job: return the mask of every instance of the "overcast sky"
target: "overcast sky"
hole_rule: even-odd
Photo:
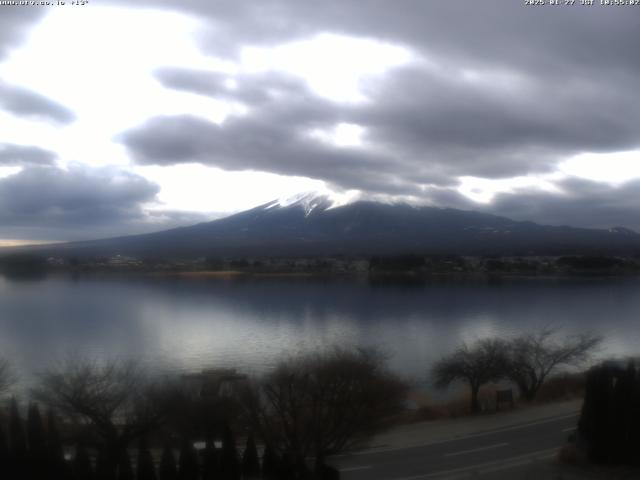
[[[0,6],[0,245],[14,242],[85,239],[151,231],[212,219],[278,198],[309,191],[329,192],[342,202],[362,198],[488,211],[520,220],[603,228],[621,225],[640,230],[640,54],[640,6],[562,5],[526,6],[524,0],[443,1],[405,0],[259,0],[144,0],[132,1],[91,0],[85,6]]]

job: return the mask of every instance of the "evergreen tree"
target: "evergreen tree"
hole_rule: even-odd
[[[9,449],[4,432],[0,425],[0,464],[5,465],[9,461],[10,455]]]
[[[27,443],[21,417],[20,418],[17,401],[14,397],[11,402],[10,413],[9,433],[10,437],[11,454],[14,460],[20,461],[24,461],[27,455]]]
[[[55,460],[64,460],[64,453],[62,443],[61,441],[56,419],[53,411],[49,410],[47,413],[47,433],[46,437],[47,441],[47,449],[49,453],[49,457]]]
[[[242,474],[244,479],[260,478],[260,467],[258,454],[255,442],[251,434],[247,439],[246,445],[242,459]]]
[[[179,480],[197,480],[199,471],[197,453],[191,442],[185,439],[182,443],[179,460],[179,474],[178,476]]]
[[[178,476],[175,459],[173,451],[169,445],[167,444],[164,449],[161,458],[160,468],[159,475],[160,480],[177,480]]]
[[[281,480],[296,480],[296,466],[292,457],[288,452],[285,452],[280,459],[278,471],[278,478]]]
[[[262,460],[262,471],[263,479],[268,480],[279,480],[279,459],[277,455],[271,446],[267,444],[264,450]]]
[[[134,480],[134,476],[133,469],[131,463],[130,457],[127,450],[124,450],[119,460],[118,465],[118,469],[117,480]]]
[[[586,452],[590,462],[614,464],[618,463],[631,464],[638,463],[638,450],[640,446],[640,434],[637,433],[640,426],[640,412],[637,406],[640,402],[640,381],[635,367],[631,362],[626,368],[616,362],[607,362],[592,368],[588,371],[585,392],[585,397],[578,425],[579,443],[586,446]]]
[[[96,464],[96,480],[116,480],[116,466],[113,461],[113,460],[106,450],[106,448],[101,448],[98,453]]]
[[[65,478],[69,477],[69,467],[65,461],[63,448],[56,422],[55,416],[52,410],[49,410],[47,414],[47,423],[46,440],[47,456],[51,472],[58,478]]]
[[[608,461],[608,443],[610,427],[609,417],[611,410],[610,399],[613,394],[611,369],[607,368],[603,365],[591,368],[587,375],[585,390],[585,396],[578,425],[578,434],[587,446],[587,455],[590,460],[596,463],[603,463]]]
[[[47,464],[48,458],[47,459],[46,436],[39,409],[36,404],[30,404],[28,409],[26,429],[28,444],[28,455],[27,459],[28,465],[28,469],[32,478],[37,479],[43,479],[51,467]]]
[[[17,402],[14,397],[11,402],[9,422],[9,448],[10,457],[7,477],[17,479],[33,477],[28,460],[28,454],[27,443],[22,421],[18,408]]]
[[[29,448],[30,458],[36,461],[45,461],[47,457],[47,447],[46,436],[42,420],[38,406],[35,404],[31,404],[28,409],[27,422],[27,435]]]
[[[13,469],[14,465],[11,459],[10,451],[4,432],[0,425],[0,472],[3,477],[12,478],[14,475]]]
[[[326,465],[323,455],[316,458],[315,467],[315,478],[319,480],[340,480],[340,472],[336,468]]]
[[[137,480],[156,480],[156,475],[154,462],[145,437],[142,437],[139,442],[137,466]]]
[[[93,480],[94,476],[93,468],[91,462],[89,455],[85,448],[81,445],[76,446],[76,453],[73,462],[73,474],[74,480]]]
[[[240,480],[240,472],[237,449],[236,448],[235,439],[232,431],[228,425],[225,425],[223,430],[222,449],[220,463],[220,468],[221,478],[225,480]]]
[[[203,480],[215,480],[220,478],[218,452],[215,447],[212,441],[207,441],[206,448],[203,454]]]

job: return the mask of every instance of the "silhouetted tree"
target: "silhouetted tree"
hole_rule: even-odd
[[[10,412],[9,431],[11,451],[12,458],[16,461],[21,462],[26,459],[28,451],[27,446],[27,442],[23,426],[22,420],[20,416],[17,402],[14,397],[11,401]]]
[[[1,396],[8,392],[11,388],[15,382],[15,377],[12,370],[10,363],[4,358],[0,357],[0,396]]]
[[[587,333],[576,336],[557,339],[553,329],[546,328],[536,333],[522,335],[509,342],[509,359],[507,371],[507,377],[517,385],[521,397],[528,401],[534,400],[541,387],[550,374],[560,366],[577,366],[583,364],[589,357],[602,341],[602,337]]]
[[[334,349],[326,352],[303,355],[279,363],[274,371],[265,376],[261,382],[247,385],[243,398],[254,430],[270,445],[288,454],[295,468],[302,469],[308,458],[339,453],[361,444],[386,425],[385,420],[403,409],[407,386],[386,368],[385,358],[379,351]]]
[[[193,438],[211,438],[215,432],[220,430],[226,421],[233,421],[238,415],[240,406],[233,396],[220,393],[218,380],[205,378],[201,389],[196,395],[191,389],[184,389],[184,383],[168,380],[162,384],[154,399],[166,415],[166,427],[182,436]]]
[[[69,469],[64,457],[64,452],[57,425],[56,419],[53,411],[49,410],[47,414],[47,424],[46,439],[47,457],[49,461],[51,471],[56,478],[67,478]]]
[[[0,426],[0,465],[5,465],[8,461],[10,457],[9,447],[7,443],[5,435],[1,425]]]
[[[640,448],[640,413],[637,407],[640,403],[640,379],[634,364],[630,363],[626,366],[621,362],[605,362],[604,364],[591,368],[587,375],[584,401],[578,425],[578,444],[585,448],[589,460],[598,463],[621,463],[635,465],[640,463],[637,453]]]
[[[87,451],[81,444],[76,447],[76,451],[72,466],[73,474],[75,480],[93,480],[94,476],[93,466],[92,468],[91,460]]]
[[[118,463],[118,471],[117,480],[134,480],[134,475],[129,454],[125,449],[122,454]]]
[[[124,451],[132,441],[159,427],[164,419],[161,403],[154,401],[154,387],[146,382],[141,370],[134,363],[114,361],[100,364],[86,360],[69,358],[65,363],[42,374],[40,385],[33,392],[35,397],[74,421],[91,425],[95,432],[101,437],[104,447],[105,463],[115,467]]]
[[[219,460],[219,456],[217,450],[216,450],[212,441],[207,441],[205,450],[203,453],[203,475],[202,473],[203,480],[215,480],[220,478]]]
[[[339,470],[333,467],[326,465],[324,457],[318,457],[316,460],[315,470],[314,468],[315,477],[319,480],[340,480],[340,475]]]
[[[179,480],[197,480],[199,469],[197,454],[193,445],[191,442],[185,439],[182,443],[180,451],[178,475]]]
[[[37,479],[44,478],[45,474],[51,470],[51,466],[48,462],[48,458],[46,440],[46,436],[39,409],[36,404],[30,404],[28,409],[27,418],[26,429],[28,444],[28,468],[31,477]]]
[[[142,437],[139,442],[138,447],[137,472],[137,480],[157,480],[154,463],[152,456],[147,444],[146,437]]]
[[[164,448],[162,453],[160,465],[159,476],[160,480],[178,480],[178,473],[175,458],[171,446],[167,444]]]
[[[228,424],[226,424],[223,429],[222,450],[220,460],[220,477],[225,480],[238,480],[240,477],[240,473],[237,450],[234,436],[232,431]]]
[[[96,461],[95,476],[97,480],[116,480],[117,464],[119,458],[116,458],[103,447],[99,449]]]
[[[478,413],[480,409],[478,394],[481,386],[492,381],[496,381],[505,376],[508,363],[508,345],[500,339],[487,338],[479,340],[470,346],[464,343],[453,353],[437,361],[432,370],[436,387],[445,388],[455,381],[462,381],[467,383],[471,390],[471,413]]]
[[[256,445],[252,435],[247,438],[246,446],[242,458],[242,475],[244,479],[248,479],[259,478],[260,474],[260,464]]]
[[[35,404],[31,404],[28,409],[27,422],[27,435],[29,448],[30,458],[39,461],[45,461],[47,457],[47,448],[46,435],[38,406]]]
[[[278,457],[276,453],[272,447],[268,443],[264,450],[262,460],[262,475],[265,480],[277,480],[279,477],[279,472],[280,462]]]
[[[6,439],[2,426],[0,424],[0,475],[5,477],[10,478],[14,475],[13,471],[14,465],[10,453],[9,446]]]
[[[308,472],[307,472],[303,462],[296,460],[286,450],[280,458],[279,470],[279,474],[278,478],[281,480],[296,480],[297,477],[306,478]]]

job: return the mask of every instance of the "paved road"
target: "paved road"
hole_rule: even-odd
[[[564,444],[577,422],[577,413],[514,426],[446,441],[411,447],[361,452],[348,456],[334,457],[332,463],[342,471],[341,478],[345,480],[414,480],[451,477],[474,471],[488,471],[493,468],[502,468],[509,465],[518,465],[536,458],[545,458],[553,456],[558,447]]]

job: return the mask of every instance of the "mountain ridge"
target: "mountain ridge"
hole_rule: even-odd
[[[340,205],[325,195],[303,195],[291,201],[275,200],[217,220],[152,233],[37,247],[38,251],[53,255],[127,255],[139,257],[295,257],[348,256],[416,254],[499,255],[537,255],[591,253],[640,253],[640,234],[623,227],[599,229],[543,225],[528,221],[518,221],[487,213],[438,207],[380,203],[363,200]]]

